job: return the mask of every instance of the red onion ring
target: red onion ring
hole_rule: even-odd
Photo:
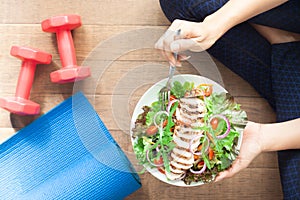
[[[179,180],[181,180],[185,178],[186,176],[186,172],[182,174],[178,179]]]
[[[195,171],[192,169],[191,168],[189,169],[190,171],[191,172],[195,174],[202,174],[206,169],[206,165],[205,162],[201,170],[197,171]]]
[[[199,153],[193,152],[192,148],[192,144],[194,140],[197,140],[203,137],[204,137],[206,138],[208,143],[206,148],[205,151],[206,153],[209,147],[209,143],[210,145],[209,140],[206,135],[198,135],[196,136],[190,140],[189,144],[189,148],[190,152],[194,155],[198,155],[199,156],[203,154],[200,152]]]
[[[228,118],[223,115],[219,114],[215,114],[217,115],[214,115],[210,118],[209,123],[210,123],[213,118],[219,118],[223,119],[226,123],[227,127],[227,129],[224,134],[216,136],[216,138],[221,139],[225,138],[229,133],[231,129],[230,123]]]
[[[176,102],[178,102],[178,99],[173,99],[173,100],[168,102],[167,110],[165,110],[169,113],[173,104]]]
[[[164,163],[158,164],[153,163],[150,159],[149,156],[149,150],[147,150],[146,155],[146,157],[149,163],[154,166],[157,167],[161,167],[165,164]]]
[[[160,150],[158,146],[156,148],[157,153],[158,152],[160,151]]]

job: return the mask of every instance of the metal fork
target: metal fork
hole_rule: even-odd
[[[167,102],[169,101],[170,95],[171,85],[171,81],[173,77],[176,67],[177,66],[170,65],[169,68],[169,73],[167,82],[165,86],[159,91],[159,99],[160,99],[162,103],[161,106],[161,110],[166,110]],[[175,59],[176,62],[178,58],[178,53],[174,52],[173,54]],[[177,30],[176,35],[179,36],[181,29]]]

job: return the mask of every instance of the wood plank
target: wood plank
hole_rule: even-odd
[[[121,25],[125,24],[132,25],[164,25],[169,24],[168,20],[164,17],[159,5],[159,1],[147,0],[140,1],[138,0],[104,0],[98,1],[88,0],[83,2],[79,0],[71,0],[61,1],[57,0],[47,1],[25,1],[20,4],[20,2],[16,0],[7,1],[3,0],[1,2],[0,23],[11,24],[39,24],[44,20],[50,17],[65,14],[76,14],[81,15],[83,24],[102,24]]]
[[[240,199],[253,200],[251,199],[274,200],[279,200],[283,198],[279,179],[278,171],[275,169],[247,168],[232,178],[217,183],[193,187],[180,187],[172,186],[157,180],[151,174],[147,173],[141,176],[140,175],[143,187],[125,199],[129,199],[165,199],[205,199],[209,200],[214,199],[226,199],[224,200]]]
[[[17,130],[12,128],[0,128],[0,144],[1,144],[10,138],[15,134]]]

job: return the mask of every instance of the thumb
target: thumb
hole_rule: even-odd
[[[197,41],[199,41],[199,39],[197,38],[192,38],[190,39],[179,39],[172,42],[170,46],[170,50],[173,52],[180,52],[188,50],[191,50],[199,52],[204,50]]]

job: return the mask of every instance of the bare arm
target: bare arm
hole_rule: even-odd
[[[262,151],[276,151],[290,149],[300,149],[300,118],[296,119],[285,122],[272,124],[267,124],[261,125],[262,145]]]
[[[229,0],[224,6],[214,13],[210,15],[206,18],[207,22],[212,20],[215,22],[219,22],[220,25],[223,26],[225,32],[234,26],[247,20],[255,16],[287,2],[287,0],[252,0],[248,1],[238,0]]]

